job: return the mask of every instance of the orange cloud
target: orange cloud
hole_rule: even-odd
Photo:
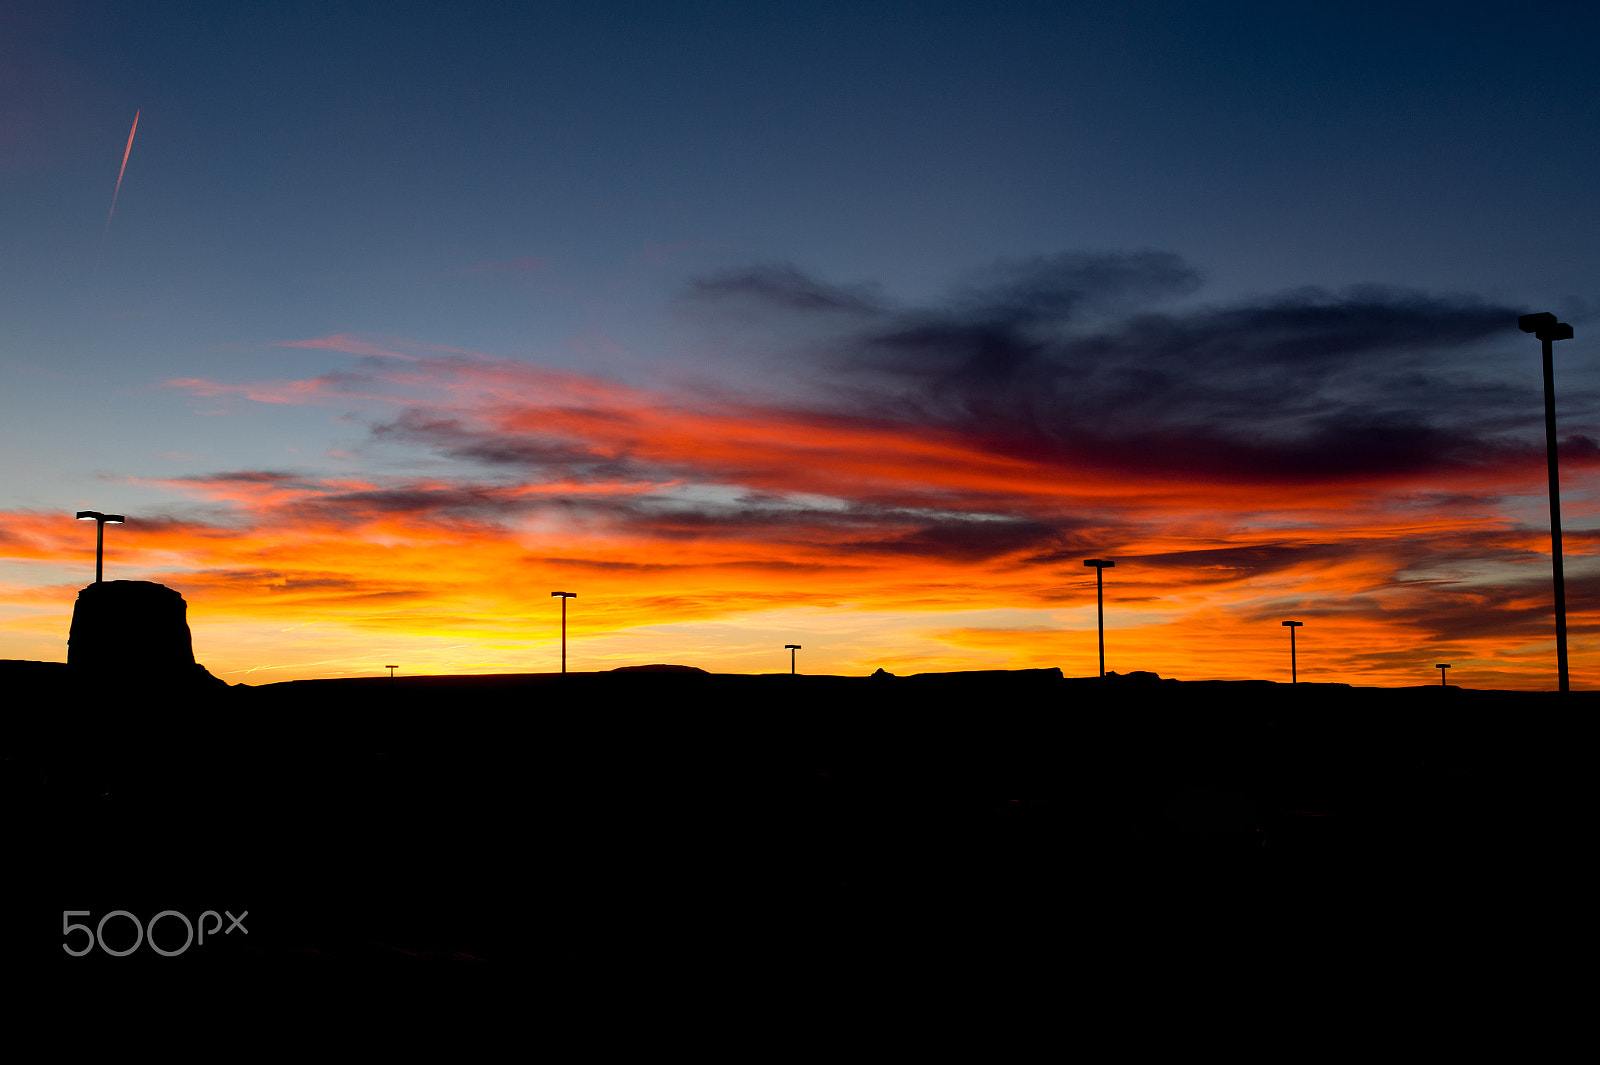
[[[374,468],[430,471],[344,475],[253,469],[149,483],[174,493],[173,518],[137,517],[108,536],[108,570],[167,582],[189,597],[198,647],[215,638],[209,666],[232,679],[368,670],[375,655],[407,656],[410,671],[459,672],[551,668],[555,635],[550,590],[578,590],[568,629],[580,669],[666,657],[715,669],[752,669],[763,641],[804,643],[812,672],[1060,666],[1071,676],[1095,672],[1094,581],[1081,559],[1107,556],[1107,665],[1193,679],[1287,676],[1286,617],[1299,620],[1302,677],[1365,684],[1429,683],[1435,661],[1451,661],[1453,684],[1533,688],[1553,685],[1547,533],[1522,512],[1541,493],[1542,455],[1515,439],[1389,426],[1360,456],[1308,457],[1304,470],[1208,421],[1108,438],[1077,401],[1055,420],[899,398],[852,402],[652,388],[448,348],[337,335],[290,344],[361,356],[362,372],[245,385],[181,379],[173,387],[274,405],[362,401],[371,415],[369,447],[400,458]],[[1567,543],[1574,683],[1598,686],[1596,532],[1575,528]],[[11,512],[0,523],[0,556],[22,565],[83,566],[85,538],[66,514]],[[1595,501],[1577,492],[1572,512],[1592,514]],[[1568,468],[1593,461],[1580,441]]]

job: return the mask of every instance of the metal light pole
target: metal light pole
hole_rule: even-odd
[[[1553,377],[1553,341],[1573,338],[1572,326],[1559,322],[1553,314],[1541,312],[1518,317],[1518,324],[1522,331],[1535,334],[1542,341],[1545,422],[1551,522],[1552,556],[1559,691],[1569,691],[1566,613],[1560,515],[1557,447]]]
[[[791,650],[791,675],[796,675],[795,660],[795,653],[798,649],[802,649],[801,645],[785,645],[785,648]]]
[[[1442,686],[1447,686],[1445,671],[1452,667],[1448,664],[1437,664],[1436,667],[1440,670]]]
[[[1282,625],[1290,628],[1291,638],[1291,684],[1297,684],[1297,665],[1296,656],[1295,633],[1296,628],[1303,626],[1303,623],[1298,621],[1283,621]]]
[[[394,671],[399,667],[396,665],[387,665],[384,667],[390,671],[390,676],[391,682],[394,678]]]
[[[566,600],[577,597],[575,593],[563,592],[551,592],[551,597],[560,597],[562,609],[561,645],[562,649],[561,656],[561,671],[564,675],[567,671],[566,664],[567,660],[566,643]]]
[[[103,579],[103,536],[104,526],[109,523],[114,524],[125,523],[125,517],[121,515],[111,515],[93,511],[81,511],[76,514],[77,520],[95,520],[97,524],[96,563],[96,574],[95,583],[101,583]]]
[[[1096,568],[1097,578],[1097,610],[1099,661],[1099,675],[1103,678],[1105,674],[1103,600],[1103,568],[1114,568],[1114,561],[1096,559],[1084,560],[1084,566]]]

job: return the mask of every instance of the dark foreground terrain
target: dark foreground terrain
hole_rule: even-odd
[[[509,980],[680,982],[710,971],[742,981],[826,982],[920,969],[1084,979],[1115,987],[1156,979],[1213,990],[1245,971],[1266,982],[1480,973],[1566,942],[1588,839],[1588,721],[1600,696],[1153,680],[1149,675],[1066,681],[1053,672],[861,678],[625,673],[292,682],[188,697],[76,687],[63,666],[7,662],[0,770],[7,836],[8,931],[12,969],[71,979],[166,974],[279,979],[317,972],[479,973]],[[112,912],[249,915],[169,958],[136,941],[133,921]],[[153,934],[165,951],[183,946],[183,920],[164,917]]]

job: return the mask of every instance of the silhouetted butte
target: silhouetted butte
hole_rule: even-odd
[[[80,591],[75,605],[68,646],[68,664],[77,679],[103,683],[136,682],[180,689],[222,688],[227,686],[195,662],[190,631],[186,618],[187,604],[179,592],[154,582],[121,580],[91,584]]]

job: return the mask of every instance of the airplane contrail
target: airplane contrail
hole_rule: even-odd
[[[135,117],[133,122],[116,184],[112,203],[107,222],[107,228],[114,213],[116,201],[120,191],[120,185],[123,179],[137,128],[140,109],[136,109]]]
[[[112,202],[105,227],[103,231],[100,251],[97,255],[95,271],[97,272],[106,237],[114,212],[121,185],[136,132],[141,109],[137,109],[130,132],[115,188]]]

